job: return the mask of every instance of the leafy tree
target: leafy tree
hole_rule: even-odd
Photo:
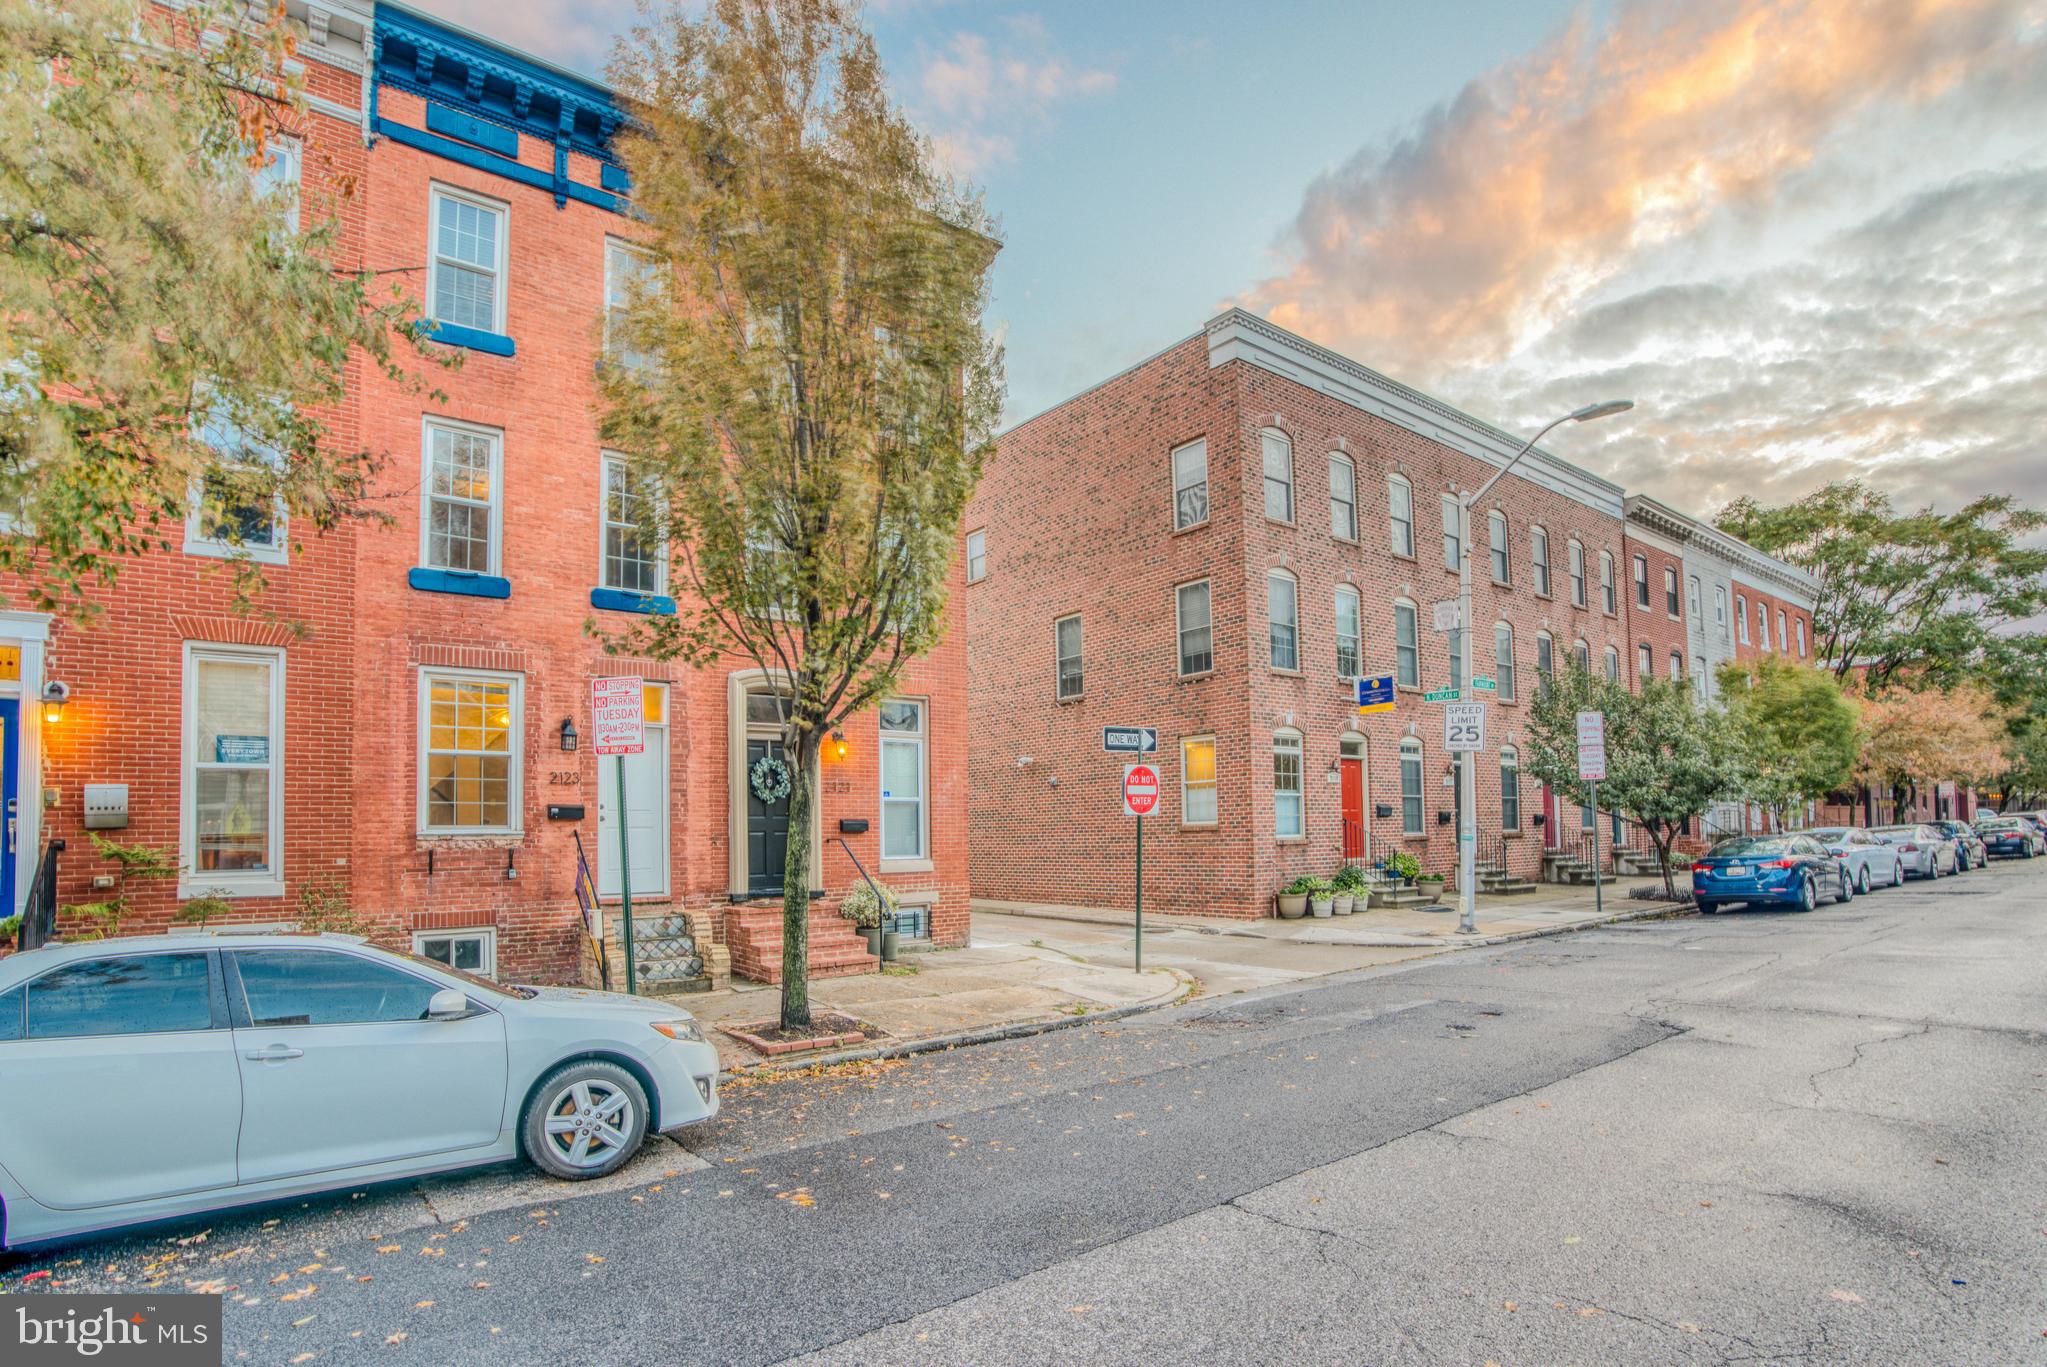
[[[1766,509],[1745,496],[1719,515],[1719,528],[1811,572],[1820,581],[1814,621],[1815,653],[1843,680],[1860,673],[1869,692],[1880,692],[1905,672],[1937,683],[1953,682],[1977,668],[2003,628],[2047,609],[2047,550],[2030,543],[2047,523],[2047,515],[2023,508],[2009,495],[1984,496],[1951,513],[1895,511],[1888,497],[1856,480],[1832,483],[1787,506]]]
[[[1577,777],[1576,714],[1581,711],[1604,712],[1608,777],[1597,784],[1598,807],[1617,813],[1641,826],[1656,847],[1667,893],[1674,895],[1669,849],[1681,826],[1719,801],[1744,795],[1752,778],[1748,750],[1730,714],[1700,705],[1690,684],[1676,680],[1643,680],[1639,694],[1573,664],[1546,694],[1539,691],[1528,723],[1527,768],[1573,803],[1592,806],[1590,785]]]
[[[2001,793],[2000,810],[2037,810],[2047,801],[2047,726],[2035,723],[2022,728],[2014,727],[2008,730],[2001,747],[2005,756],[2005,767],[1996,780]]]
[[[1773,809],[1782,824],[1787,808],[1825,796],[1850,783],[1858,755],[1857,710],[1832,673],[1769,656],[1750,663],[1730,661],[1719,669],[1720,691],[1751,753],[1751,776],[1746,796]]]
[[[1858,779],[1891,792],[1896,807],[1903,808],[1921,785],[1946,779],[1969,785],[1998,775],[2007,764],[2002,746],[2003,728],[1992,698],[1977,686],[1963,685],[1952,689],[1894,690],[1862,704],[1861,752],[1856,771]]]
[[[893,691],[907,662],[940,639],[954,545],[1000,406],[1000,356],[982,326],[994,230],[982,207],[935,170],[929,146],[892,102],[872,40],[842,0],[714,0],[700,20],[671,9],[622,43],[612,75],[640,121],[621,142],[653,267],[613,327],[603,387],[605,441],[634,454],[650,536],[665,538],[679,584],[678,611],[630,633],[631,649],[703,664],[742,655],[776,680],[791,782],[784,894],[782,1025],[808,1025],[807,947],[814,767],[824,735]]]
[[[363,512],[373,460],[365,453],[332,451],[319,409],[341,397],[345,370],[360,355],[395,378],[417,311],[366,273],[332,265],[339,206],[356,188],[345,178],[311,176],[295,233],[290,191],[259,186],[273,132],[297,122],[303,97],[286,67],[294,46],[281,4],[265,18],[213,0],[173,9],[126,0],[0,0],[0,516],[0,571],[19,577],[32,607],[90,618],[89,589],[113,584],[126,557],[168,547],[201,489],[225,539],[239,545],[242,509],[258,520],[280,501],[295,531],[322,530]],[[238,603],[261,586],[261,572],[244,554],[232,558]]]

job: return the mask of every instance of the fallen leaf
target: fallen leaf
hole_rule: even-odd
[[[409,1336],[405,1331],[397,1331],[386,1337],[385,1342],[390,1345],[395,1345],[401,1343],[406,1340]]]
[[[603,1264],[606,1260],[604,1256],[591,1253],[584,1254],[586,1261],[592,1264]]]
[[[1562,1242],[1566,1245],[1574,1245],[1581,1242],[1580,1236],[1566,1236]]]
[[[1863,1298],[1858,1294],[1848,1290],[1836,1288],[1829,1291],[1830,1297],[1836,1301],[1847,1304],[1863,1304]]]
[[[376,1249],[377,1254],[390,1254],[402,1251],[402,1246],[397,1244],[379,1245]]]
[[[1517,1311],[1518,1307],[1517,1303],[1512,1300],[1503,1301],[1503,1307],[1507,1312],[1512,1313]]]
[[[429,1299],[425,1300],[421,1300],[415,1303],[415,1309],[426,1309],[433,1308],[435,1304],[434,1300]]]
[[[310,1323],[317,1318],[317,1315],[310,1315],[294,1321],[293,1320],[291,1327],[296,1328],[301,1328]]]
[[[1093,1307],[1089,1304],[1083,1304],[1068,1307],[1069,1313],[1078,1314],[1084,1314],[1089,1312]]]
[[[1606,1314],[1605,1310],[1599,1307],[1591,1306],[1588,1306],[1577,1309],[1576,1314],[1581,1317],[1591,1317]]]

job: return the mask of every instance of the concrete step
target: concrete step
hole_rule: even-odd
[[[1540,891],[1539,885],[1521,879],[1509,879],[1489,884],[1482,884],[1482,889],[1488,896],[1519,896]]]

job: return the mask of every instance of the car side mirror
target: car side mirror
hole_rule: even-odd
[[[431,1020],[455,1020],[465,1018],[470,1012],[468,1000],[465,993],[458,989],[448,988],[435,992],[430,999],[427,1010],[427,1018]]]

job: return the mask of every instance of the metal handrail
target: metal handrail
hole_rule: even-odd
[[[868,873],[844,837],[840,836],[836,838],[876,898],[878,906],[886,918],[886,929],[888,933],[898,933],[895,912],[889,899]]]
[[[24,951],[37,948],[48,942],[54,933],[57,908],[58,856],[67,848],[64,839],[53,839],[46,843],[39,857],[17,930],[17,949]]]

